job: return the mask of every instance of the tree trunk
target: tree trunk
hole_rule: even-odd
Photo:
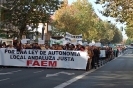
[[[18,42],[20,42],[22,38],[22,34],[23,35],[25,30],[23,28],[23,27],[19,29],[20,31],[18,35]]]

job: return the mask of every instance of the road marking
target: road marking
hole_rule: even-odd
[[[119,57],[123,56],[122,55],[122,54],[118,56]]]
[[[35,73],[39,73],[44,71],[45,70],[41,70],[41,71],[32,72]]]
[[[0,75],[2,75],[13,74],[9,72],[7,73],[0,73]]]
[[[104,65],[103,65],[97,69],[93,69],[80,75],[75,77],[75,78],[69,80],[53,88],[63,88],[67,86],[80,79],[81,79],[91,73],[99,69],[108,64],[108,63]],[[115,59],[119,57],[117,57],[114,59],[112,60],[117,60]],[[119,58],[121,56],[120,54]]]
[[[63,72],[60,72],[52,74],[47,74],[46,77],[58,76],[60,74],[72,75],[76,74],[74,73]]]
[[[19,70],[15,71],[7,72],[8,73],[13,73],[18,72],[23,70]]]
[[[5,79],[1,79],[0,81],[4,81],[9,79],[11,78],[7,78]]]
[[[80,79],[81,79],[87,75],[97,70],[98,69],[93,69],[80,75],[75,77],[75,78],[69,80],[53,88],[63,88],[67,86]]]
[[[13,73],[21,71],[22,70],[16,70],[18,71],[13,71],[4,73],[0,73],[0,75],[2,75],[13,74]]]

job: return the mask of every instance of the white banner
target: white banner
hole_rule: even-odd
[[[95,43],[95,46],[100,47],[101,47],[101,43]]]
[[[50,39],[50,45],[55,44],[63,45],[63,43],[65,40],[65,38],[63,38],[59,40],[51,38]]]
[[[100,57],[106,57],[106,55],[105,50],[100,50]]]
[[[89,43],[89,46],[94,46],[96,44],[94,43]]]
[[[23,39],[22,38],[21,43],[24,44],[28,43],[29,40],[30,42],[30,39]]]
[[[41,67],[56,68],[60,68],[77,69],[86,69],[86,65],[87,63],[88,57],[86,52],[77,51],[73,51],[59,50],[58,51],[54,50],[45,50],[47,51],[41,50],[33,50],[27,49],[29,50],[23,50],[19,52],[18,52],[14,49],[7,49],[1,48],[0,51],[0,65],[9,66],[16,66],[33,67]]]
[[[38,44],[46,44],[44,42],[46,41],[42,40],[38,40]]]
[[[78,35],[73,35],[67,32],[66,31],[65,39],[70,43],[75,44],[83,42],[82,41],[82,34]]]

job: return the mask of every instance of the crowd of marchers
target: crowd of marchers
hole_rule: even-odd
[[[120,47],[120,46],[113,48],[106,46],[108,47],[100,47],[94,46],[84,45],[76,44],[78,45],[71,44],[69,43],[64,45],[54,44],[50,46],[47,44],[40,44],[36,43],[30,44],[25,44],[17,43],[13,45],[12,44],[6,45],[5,41],[4,43],[0,44],[0,48],[15,49],[18,51],[21,51],[23,49],[30,49],[45,50],[69,50],[80,51],[87,52],[89,57],[88,60],[88,61],[87,65],[86,70],[89,70],[100,66],[100,65],[99,61],[102,60],[100,59],[109,61],[111,60],[115,57],[119,57],[117,56],[125,50],[125,47]],[[105,57],[102,57],[101,59],[100,54],[100,50],[105,50]]]

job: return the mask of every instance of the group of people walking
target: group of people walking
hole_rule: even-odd
[[[118,57],[118,55],[123,49],[120,47],[113,48],[109,47],[105,47],[103,48],[95,46],[91,46],[87,45],[84,46],[79,44],[76,45],[72,44],[68,44],[64,45],[54,44],[51,46],[50,46],[46,44],[40,44],[36,43],[30,44],[23,44],[19,43],[12,45],[13,44],[6,45],[6,43],[2,43],[4,44],[0,44],[0,48],[6,48],[13,49],[17,49],[17,51],[19,51],[23,49],[31,49],[46,50],[69,50],[78,51],[87,52],[89,57],[88,60],[86,68],[86,70],[89,70],[100,66],[101,65],[101,61],[109,61],[113,59],[114,57]],[[101,54],[101,50],[105,50],[105,57],[101,57],[100,54]]]

